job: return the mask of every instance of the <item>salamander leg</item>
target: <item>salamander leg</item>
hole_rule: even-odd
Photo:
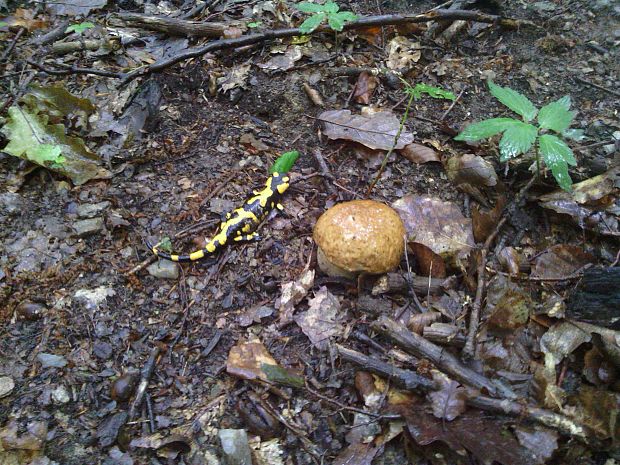
[[[253,233],[245,235],[241,235],[234,237],[234,241],[237,242],[245,242],[256,241],[260,241],[261,239],[260,235],[256,232],[253,232]]]

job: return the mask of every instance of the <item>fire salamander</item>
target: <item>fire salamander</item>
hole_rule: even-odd
[[[187,262],[199,260],[220,251],[223,247],[232,242],[252,241],[261,240],[256,230],[260,224],[267,216],[273,208],[283,209],[279,201],[281,197],[288,188],[290,180],[288,176],[275,172],[268,178],[263,189],[259,191],[254,191],[253,195],[247,199],[242,206],[226,214],[223,218],[217,233],[204,247],[187,255],[169,254],[161,251],[147,241],[147,246],[153,253],[162,258],[177,262]]]

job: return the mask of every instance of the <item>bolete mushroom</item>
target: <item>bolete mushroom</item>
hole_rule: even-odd
[[[318,246],[317,258],[320,269],[328,275],[352,277],[360,273],[375,274],[382,274],[397,268],[404,251],[404,236],[406,232],[398,213],[385,204],[371,200],[356,200],[337,204],[325,212],[318,220],[314,228],[313,237]]]

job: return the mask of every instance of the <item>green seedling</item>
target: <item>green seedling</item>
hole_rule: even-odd
[[[258,28],[262,26],[263,22],[261,21],[253,21],[255,22],[251,22],[247,23],[247,27],[250,28]]]
[[[539,111],[528,98],[513,89],[499,86],[489,80],[488,84],[491,94],[511,110],[521,116],[522,120],[504,117],[487,119],[467,126],[461,133],[456,136],[455,140],[471,142],[489,138],[504,133],[499,143],[500,161],[505,162],[520,155],[525,154],[534,147],[538,171],[540,174],[540,157],[551,171],[559,186],[566,191],[571,191],[572,181],[568,173],[568,165],[576,166],[576,161],[572,150],[561,138],[582,140],[584,131],[569,129],[576,113],[570,110],[571,101],[569,95],[543,106]],[[532,123],[535,117],[539,124]]]
[[[445,99],[453,101],[456,100],[456,96],[451,92],[450,92],[438,87],[428,85],[423,83],[419,83],[412,87],[411,85],[401,78],[402,81],[405,85],[405,91],[408,95],[412,95],[415,100],[419,100],[423,93],[433,98],[440,99]]]
[[[282,174],[288,173],[288,172],[299,157],[299,152],[295,150],[294,151],[290,151],[283,154],[278,158],[270,168],[268,172],[272,173],[276,172]]]
[[[346,22],[354,21],[359,17],[350,11],[340,11],[340,6],[331,0],[322,5],[308,2],[297,3],[296,8],[301,12],[313,14],[303,22],[298,29],[304,34],[309,34],[316,30],[326,19],[330,28],[336,31],[342,31]]]
[[[92,22],[81,22],[83,23],[75,24],[71,25],[66,28],[65,33],[69,34],[70,33],[74,32],[78,34],[82,34],[85,30],[92,28],[96,27],[95,26]]]

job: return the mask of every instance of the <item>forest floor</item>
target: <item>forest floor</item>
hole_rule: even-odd
[[[522,21],[518,26],[473,20],[401,22],[286,37],[206,53],[157,70],[152,65],[217,40],[297,26],[307,17],[292,2],[230,0],[203,2],[126,2],[0,2],[0,119],[0,332],[0,464],[193,464],[242,463],[249,449],[254,464],[612,464],[620,462],[618,414],[620,385],[619,280],[620,151],[619,90],[620,7],[603,0],[511,1],[453,1],[440,6]],[[324,111],[370,115],[388,111],[392,131],[404,115],[408,99],[401,77],[412,86],[421,83],[452,92],[456,101],[423,95],[413,101],[402,131],[416,143],[392,154],[369,198],[397,207],[408,229],[410,252],[382,293],[375,288],[377,276],[350,280],[326,277],[317,267],[312,228],[321,214],[336,203],[365,198],[386,154],[349,135],[332,136]],[[578,162],[570,169],[574,191],[563,192],[547,170],[528,185],[537,172],[531,154],[501,164],[497,138],[468,144],[453,140],[468,124],[493,117],[516,116],[489,93],[488,80],[526,95],[539,108],[568,94],[576,114],[571,127],[585,130],[582,140],[568,142]],[[228,246],[216,256],[188,265],[156,260],[143,242],[171,238],[174,250],[193,251],[214,233],[221,215],[241,205],[253,188],[261,188],[276,157],[293,149],[301,153],[282,201],[284,210],[260,226],[262,241]],[[440,5],[433,1],[342,1],[339,8],[365,18],[383,15],[423,14]],[[221,32],[210,38],[166,27],[159,33],[126,13],[220,23]],[[28,155],[62,145],[64,158],[40,166],[14,155],[19,144]],[[417,373],[434,387],[406,386],[402,379]],[[451,254],[438,255],[442,231],[449,231]],[[398,334],[431,344],[415,350],[398,340]],[[232,429],[233,454],[221,446],[226,429]],[[415,271],[414,300],[407,284],[407,266]],[[609,279],[598,292],[588,288],[589,280]],[[594,291],[597,308],[587,306]],[[430,270],[424,259],[432,249]],[[471,323],[476,305],[481,314]]]

